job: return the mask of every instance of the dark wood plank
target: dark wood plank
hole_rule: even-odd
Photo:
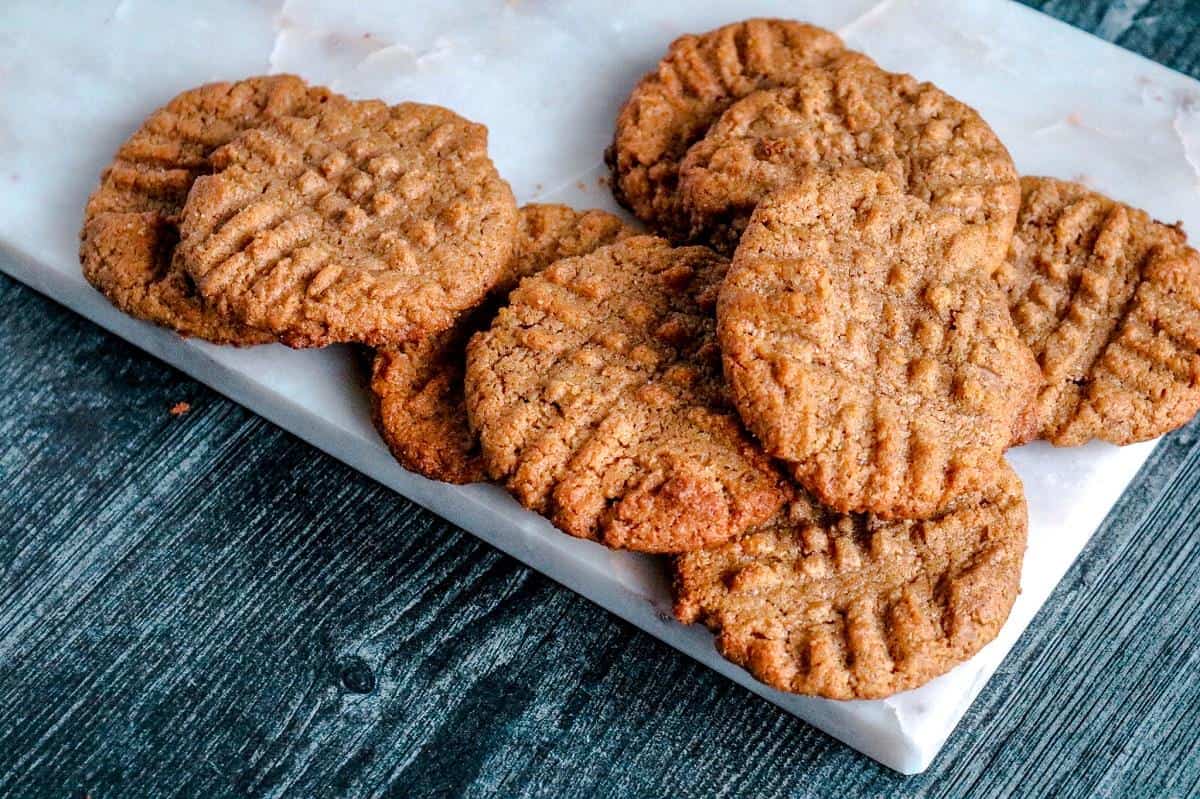
[[[777,710],[581,599],[12,281],[0,277],[0,632],[0,796],[630,796],[768,796],[1190,796],[1200,794],[1200,552],[1200,425],[1170,436],[985,691],[928,774],[903,779]],[[1200,75],[1200,11],[1193,3],[1044,3],[1045,10],[1185,71]],[[193,407],[181,418],[167,412],[179,400]]]

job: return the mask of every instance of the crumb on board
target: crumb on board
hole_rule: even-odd
[[[581,180],[576,183],[577,188],[581,191],[586,191],[588,187],[587,183]]]
[[[170,409],[169,412],[172,416],[179,417],[189,412],[191,408],[190,403],[183,401],[175,403]]]

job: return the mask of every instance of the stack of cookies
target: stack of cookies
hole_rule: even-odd
[[[370,386],[378,430],[405,469],[454,484],[492,479],[566,533],[610,547],[671,556],[678,618],[712,627],[720,653],[781,690],[834,698],[875,698],[916,687],[970,657],[998,633],[1018,592],[1028,522],[1022,484],[1004,458],[1005,449],[1038,438],[1060,445],[1146,440],[1182,425],[1200,409],[1200,259],[1179,230],[1079,186],[1048,178],[1020,178],[1003,143],[973,109],[930,84],[887,72],[829,32],[789,20],[749,20],[676,40],[621,108],[608,158],[615,195],[654,236],[608,213],[542,205],[518,206],[487,155],[485,129],[437,106],[350,100],[284,75],[186,91],[154,115],[124,144],[86,208],[81,255],[85,276],[124,311],[189,335],[231,345],[278,341],[298,348],[350,341],[375,348]]]

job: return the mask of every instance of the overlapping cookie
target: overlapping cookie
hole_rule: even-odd
[[[1037,435],[1059,445],[1079,445],[1095,437],[1120,445],[1153,438],[1183,425],[1200,410],[1200,258],[1179,228],[1154,221],[1144,212],[1116,202],[1081,185],[1048,178],[1022,178],[1023,201],[1008,263],[1001,276],[1017,328],[1039,359],[1045,381],[1037,397]]]
[[[290,346],[307,347],[347,341],[385,347],[416,341],[449,329],[463,312],[477,305],[502,276],[512,252],[517,215],[513,195],[488,158],[486,129],[440,107],[410,103],[389,106],[376,100],[327,104],[311,117],[279,117],[237,138],[213,156],[216,173],[196,180],[185,208],[179,250],[184,265],[204,299],[222,315],[273,333]]]
[[[957,495],[977,492],[991,481],[1005,447],[1027,435],[1028,411],[1041,378],[1030,349],[1020,340],[1003,298],[983,268],[992,258],[988,240],[955,213],[937,210],[910,194],[887,173],[857,168],[817,174],[769,196],[755,210],[719,296],[718,331],[726,372],[741,416],[769,453],[790,463],[796,478],[823,503],[842,513],[871,512],[886,518],[923,518],[942,512]]]
[[[521,283],[488,331],[475,335],[469,346],[465,381],[469,419],[480,435],[483,456],[491,476],[500,479],[522,504],[547,516],[561,530],[614,547],[652,552],[680,552],[728,540],[771,518],[785,497],[775,467],[743,430],[726,397],[715,340],[712,306],[728,262],[703,247],[674,248],[656,236],[631,237],[585,256],[565,259]]]
[[[904,190],[928,203],[935,212],[951,212],[986,236],[995,268],[1007,254],[1020,200],[1017,171],[1004,145],[976,111],[929,83],[921,83],[911,76],[886,72],[858,54],[846,54],[795,75],[786,86],[754,92],[730,106],[688,151],[680,167],[679,202],[689,215],[690,238],[709,242],[722,251],[731,253],[756,204],[773,190],[795,183],[811,171],[860,166],[888,173]]]
[[[118,151],[85,208],[80,251],[83,276],[124,312],[180,332],[218,343],[244,345],[274,341],[272,334],[225,318],[202,305],[190,281],[174,260],[180,218],[187,195],[197,177],[209,172],[212,152],[245,131],[282,115],[305,117],[346,101],[324,88],[310,86],[293,75],[250,78],[232,83],[215,83],[186,91],[152,114]]]
[[[924,684],[974,655],[1000,631],[1018,593],[1027,532],[1026,505],[1020,480],[1006,464],[994,471],[994,483],[975,496],[960,496],[940,514],[925,521],[889,521],[868,515],[839,515],[800,493],[784,517],[737,540],[715,547],[684,554],[674,559],[675,613],[682,622],[704,622],[717,633],[716,644],[722,655],[747,669],[756,679],[781,690],[838,699],[875,699]]]
[[[699,35],[684,35],[673,41],[658,67],[639,81],[619,113],[613,142],[605,157],[613,173],[613,195],[653,230],[677,241],[687,240],[691,225],[677,193],[680,163],[689,149],[732,102],[757,90],[786,85],[808,68],[819,65],[845,53],[843,43],[834,33],[795,21],[775,19],[752,19],[730,24]]]
[[[374,356],[371,387],[375,424],[395,457],[408,469],[429,478],[455,483],[468,483],[487,479],[476,435],[469,429],[463,387],[467,343],[473,333],[487,328],[504,296],[523,278],[537,273],[559,259],[584,254],[635,233],[617,217],[602,211],[578,211],[562,205],[531,204],[521,208],[514,252],[492,299],[466,315],[452,329],[400,347],[379,349]]]

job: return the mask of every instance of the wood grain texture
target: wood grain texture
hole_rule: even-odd
[[[0,797],[319,796],[960,796],[1196,796],[1200,787],[1200,425],[1170,435],[980,697],[930,772],[906,779],[843,746],[522,566],[7,278],[0,277],[0,774]],[[1194,75],[1200,75],[1200,9],[1184,2],[1045,2],[1045,10]],[[192,404],[183,417],[168,413],[179,400]]]

